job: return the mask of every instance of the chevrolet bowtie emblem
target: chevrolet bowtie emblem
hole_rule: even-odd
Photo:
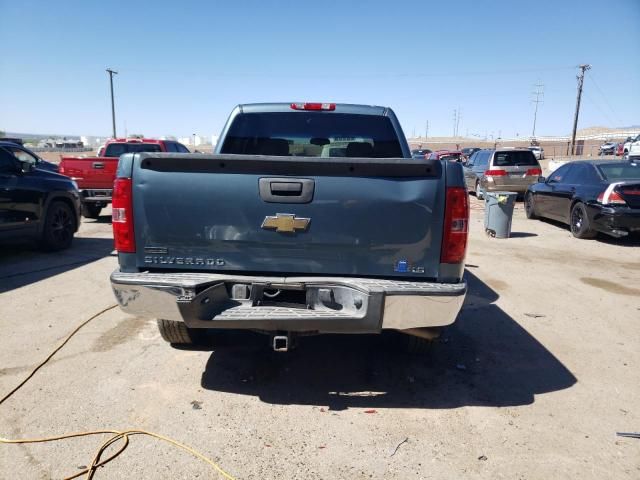
[[[267,229],[274,229],[278,232],[287,233],[293,233],[297,231],[305,231],[310,223],[310,218],[301,218],[297,217],[293,214],[289,214],[277,213],[276,216],[266,216],[260,228]]]

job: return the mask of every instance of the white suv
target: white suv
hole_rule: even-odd
[[[630,160],[640,161],[640,135],[638,135],[630,144],[627,156]]]
[[[640,156],[640,134],[633,138],[629,138],[627,142],[625,142],[623,149],[623,155],[630,157],[632,156],[632,149],[634,158]]]

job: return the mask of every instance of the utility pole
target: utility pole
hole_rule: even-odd
[[[456,137],[460,136],[459,135],[459,127],[462,116],[462,111],[459,106],[457,112],[458,112],[456,122]]]
[[[585,72],[590,69],[591,69],[591,65],[587,64],[582,64],[577,67],[581,70],[577,76],[578,84],[577,96],[576,105],[573,128],[572,134],[572,138],[570,148],[570,155],[575,155],[575,141],[577,129],[582,92]]]
[[[456,137],[456,129],[458,112],[457,109],[454,109],[453,114],[453,137]]]
[[[109,68],[105,70],[109,74],[110,80],[111,103],[112,111],[112,130],[113,138],[116,138],[116,128],[115,111],[114,100],[113,79],[113,75],[119,73]]]
[[[425,134],[425,141],[428,137],[429,125],[429,121],[427,119],[426,123]]]
[[[535,133],[537,116],[538,106],[541,103],[543,103],[544,89],[544,84],[540,83],[535,85],[536,91],[532,94],[536,96],[532,101],[535,105],[533,124],[532,135],[532,142],[535,138]]]

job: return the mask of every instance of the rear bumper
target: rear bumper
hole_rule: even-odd
[[[640,232],[640,209],[605,207],[591,204],[587,206],[587,211],[591,224],[595,230],[617,237],[625,236],[632,233],[636,233]]]
[[[510,184],[501,179],[497,181],[492,179],[491,180],[486,177],[483,177],[480,182],[480,184],[483,190],[491,192],[494,191],[506,191],[519,193],[524,194],[530,185],[536,182],[532,181],[526,183]]]
[[[111,284],[118,303],[125,312],[138,316],[183,321],[191,328],[214,328],[331,333],[377,333],[384,329],[404,329],[447,326],[454,322],[462,306],[466,293],[466,283],[449,283],[415,282],[381,279],[337,277],[272,277],[212,274],[206,273],[126,273],[115,271],[111,276]],[[277,305],[274,300],[268,304],[262,294],[265,289],[302,292],[307,306]]]
[[[81,189],[80,192],[81,201],[84,203],[102,203],[106,204],[111,202],[112,198],[112,189]]]

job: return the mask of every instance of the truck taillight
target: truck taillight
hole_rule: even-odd
[[[489,170],[485,171],[484,175],[487,176],[506,176],[507,174],[506,170],[498,169],[494,169],[496,170]]]
[[[290,108],[296,110],[317,110],[315,111],[324,110],[333,111],[336,107],[336,103],[291,103]]]
[[[65,174],[65,169],[63,165],[59,165],[58,169],[58,173],[63,174]]]
[[[464,187],[448,187],[446,191],[445,208],[445,215],[442,247],[441,252],[441,263],[462,263],[465,257],[468,235],[469,207],[467,191]]]
[[[531,168],[533,169],[529,169],[526,171],[526,175],[531,176],[541,176],[542,174],[542,170],[539,168]]]
[[[112,223],[116,251],[124,253],[136,253],[133,220],[132,195],[132,180],[129,178],[117,178],[114,183],[112,198]]]

